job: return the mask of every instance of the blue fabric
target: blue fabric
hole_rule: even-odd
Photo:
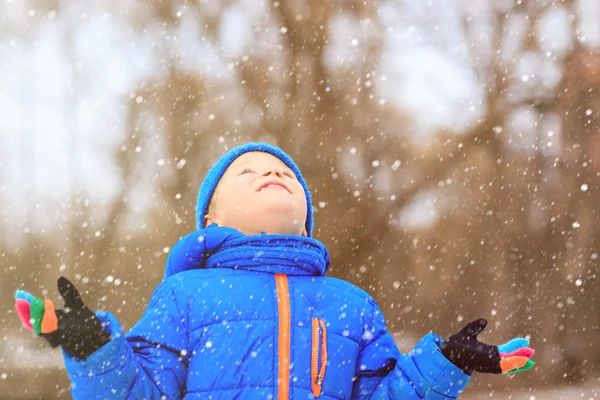
[[[349,399],[456,399],[471,378],[448,361],[437,347],[442,341],[437,335],[427,334],[409,354],[400,354],[392,337],[386,330],[385,320],[375,301],[365,292],[347,282],[322,275],[325,271],[324,261],[306,262],[296,252],[305,242],[293,242],[292,251],[279,247],[287,238],[274,238],[276,252],[268,256],[286,265],[278,269],[275,262],[255,262],[251,259],[241,263],[235,247],[242,241],[251,246],[253,240],[268,241],[271,235],[255,235],[244,238],[236,231],[229,228],[209,227],[200,234],[196,232],[183,238],[172,249],[167,267],[170,271],[154,292],[146,310],[139,322],[125,335],[117,320],[109,313],[96,313],[111,335],[112,340],[82,362],[64,355],[67,369],[73,384],[72,393],[74,399],[251,399],[277,398],[278,350],[278,299],[274,273],[287,273],[291,312],[290,351],[290,399],[312,398],[311,381],[312,318],[322,318],[327,328],[328,361],[320,400]],[[307,241],[311,255],[319,255],[319,245]],[[218,250],[206,258],[207,249]]]
[[[312,237],[313,225],[313,216],[311,195],[307,185],[300,171],[292,159],[281,149],[265,143],[249,143],[232,149],[223,155],[214,165],[209,171],[202,184],[197,197],[196,216],[196,225],[198,230],[204,229],[204,217],[207,212],[210,200],[219,181],[231,163],[237,158],[243,154],[249,152],[257,151],[269,153],[280,159],[285,165],[291,169],[304,189],[307,202],[307,219],[305,225],[308,237]]]
[[[321,242],[307,237],[291,235],[245,235],[237,230],[229,227],[219,227],[213,223],[209,227],[191,233],[179,240],[170,252],[167,261],[164,275],[165,279],[177,273],[196,268],[215,268],[220,267],[251,270],[265,272],[301,275],[324,275],[329,267],[330,261],[328,250]]]

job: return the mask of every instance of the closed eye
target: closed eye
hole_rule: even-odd
[[[282,173],[287,176],[291,178],[295,178],[295,177],[292,173],[291,171],[287,170],[283,170]]]
[[[254,172],[253,170],[249,168],[246,168],[242,170],[240,174],[241,175],[248,173],[250,173]]]

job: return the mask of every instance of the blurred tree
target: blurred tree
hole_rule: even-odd
[[[298,0],[262,2],[139,2],[133,0],[104,6],[122,14],[121,21],[150,43],[155,71],[119,99],[126,110],[123,138],[110,155],[118,171],[116,192],[106,204],[92,203],[81,190],[65,200],[56,228],[26,236],[26,240],[15,247],[7,217],[0,220],[4,307],[8,311],[15,287],[26,287],[53,295],[58,273],[75,274],[91,303],[115,312],[127,328],[139,317],[154,286],[161,280],[166,254],[179,237],[194,229],[196,193],[207,170],[225,149],[254,139],[278,144],[297,161],[312,190],[316,216],[316,235],[332,252],[331,275],[346,279],[369,291],[379,302],[393,331],[410,339],[433,329],[442,335],[453,332],[467,319],[483,316],[491,319],[485,340],[499,342],[513,335],[532,335],[540,367],[532,374],[509,380],[493,377],[475,384],[501,389],[527,384],[571,383],[592,379],[600,363],[600,353],[595,347],[600,321],[600,299],[595,288],[598,278],[598,205],[595,199],[600,173],[600,97],[600,54],[578,34],[583,1],[485,2],[454,1],[447,4]],[[398,106],[384,89],[395,82],[389,71],[402,75],[393,58],[398,37],[419,49],[457,61],[478,85],[467,102],[455,101],[468,124],[440,123],[424,133],[412,108]],[[71,2],[35,4],[40,25],[45,13],[54,12],[53,20],[68,22],[71,68],[78,69],[77,28]],[[9,336],[18,335],[16,318],[4,331]],[[21,25],[10,23],[4,29],[16,36]],[[448,37],[452,32],[461,39],[458,45]],[[449,86],[459,76],[440,81]],[[446,64],[446,75],[456,73]],[[409,32],[419,32],[414,42]]]

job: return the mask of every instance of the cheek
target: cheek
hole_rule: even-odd
[[[249,192],[253,191],[252,187],[252,183],[251,178],[247,175],[242,175],[237,177],[236,177],[227,182],[226,188],[227,194],[230,197],[238,198],[242,196],[247,196]]]
[[[299,210],[305,215],[306,215],[308,210],[307,211],[307,206],[306,199],[304,196],[300,201]]]
[[[295,189],[295,193],[300,197],[304,198],[305,201],[306,199],[304,189],[304,187],[297,181],[296,180],[294,185]]]
[[[237,179],[233,180],[231,187],[232,193],[236,194],[242,193],[246,194],[254,191],[254,177],[250,174],[246,174],[237,177]]]
[[[306,213],[307,211],[307,206],[306,197],[304,193],[304,191],[301,185],[299,190],[294,193],[296,193],[295,197],[296,207],[295,207],[299,212],[303,212]]]
[[[250,185],[247,180],[239,178],[233,179],[227,184],[221,187],[218,196],[217,210],[222,213],[235,214],[248,208],[248,203],[251,202],[253,197]]]

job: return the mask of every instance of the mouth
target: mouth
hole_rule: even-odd
[[[264,189],[285,190],[290,193],[291,193],[287,186],[283,183],[279,181],[272,180],[264,182],[259,186],[258,191],[262,191]]]

